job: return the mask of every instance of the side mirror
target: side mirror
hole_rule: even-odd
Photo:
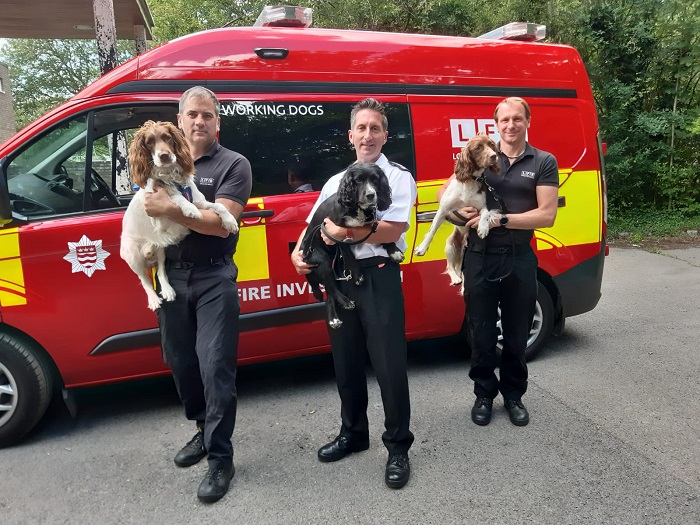
[[[6,158],[0,159],[0,228],[12,222],[13,218],[6,175]]]

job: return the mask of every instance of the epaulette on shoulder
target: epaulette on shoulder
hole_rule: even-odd
[[[409,171],[406,167],[396,162],[390,161],[389,160],[389,164],[400,169],[404,171]]]

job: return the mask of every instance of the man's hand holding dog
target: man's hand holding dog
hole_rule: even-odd
[[[447,217],[448,222],[458,226],[465,226],[469,228],[478,228],[479,214],[476,208],[472,207],[464,207],[458,209],[452,210]]]
[[[338,226],[332,221],[328,218],[325,218],[323,224],[326,231],[332,237],[328,237],[322,229],[321,232],[321,236],[325,244],[330,245],[336,244],[336,241],[333,239],[343,239],[347,237],[349,228]]]
[[[182,215],[182,213],[175,203],[171,199],[166,191],[164,191],[159,187],[155,185],[153,193],[149,192],[145,194],[144,203],[145,210],[148,216],[153,217],[165,217],[173,220],[177,217]]]

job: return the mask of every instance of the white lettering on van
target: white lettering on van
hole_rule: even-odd
[[[495,122],[492,118],[484,119],[470,118],[472,119],[450,119],[450,127],[452,143],[452,148],[461,148],[465,146],[468,140],[476,135],[477,133],[482,132],[489,136],[496,142],[500,141],[500,136],[497,130]]]
[[[305,104],[271,103],[231,102],[221,103],[221,108],[220,112],[221,116],[322,116],[324,113],[323,105]]]
[[[243,302],[251,301],[269,299],[271,298],[270,289],[269,284],[264,286],[256,287],[240,287],[238,291],[239,297]]]
[[[312,293],[311,287],[307,281],[301,283],[297,282],[289,283],[277,284],[277,296],[280,297],[300,295],[308,294]]]

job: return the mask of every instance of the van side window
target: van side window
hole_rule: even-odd
[[[290,183],[290,171],[297,170],[314,191],[319,190],[330,177],[344,169],[356,159],[348,138],[350,112],[354,102],[330,102],[222,101],[220,140],[223,146],[243,154],[251,162],[253,178],[252,197],[259,197],[294,193],[296,189]],[[389,139],[383,150],[388,159],[406,166],[415,176],[413,143],[411,133],[409,109],[407,104],[388,104]]]
[[[7,169],[8,188],[13,211],[26,218],[64,215],[97,210],[119,208],[127,205],[133,193],[129,179],[126,157],[127,146],[136,129],[148,119],[176,121],[177,105],[144,106],[111,108],[79,115],[56,126],[33,142],[18,155],[9,162]],[[89,173],[90,185],[86,189],[86,178]]]
[[[13,211],[27,217],[71,213],[83,210],[83,199],[85,164],[85,141],[87,126],[87,115],[82,115],[55,128],[30,145],[9,164],[7,172],[9,189]]]

